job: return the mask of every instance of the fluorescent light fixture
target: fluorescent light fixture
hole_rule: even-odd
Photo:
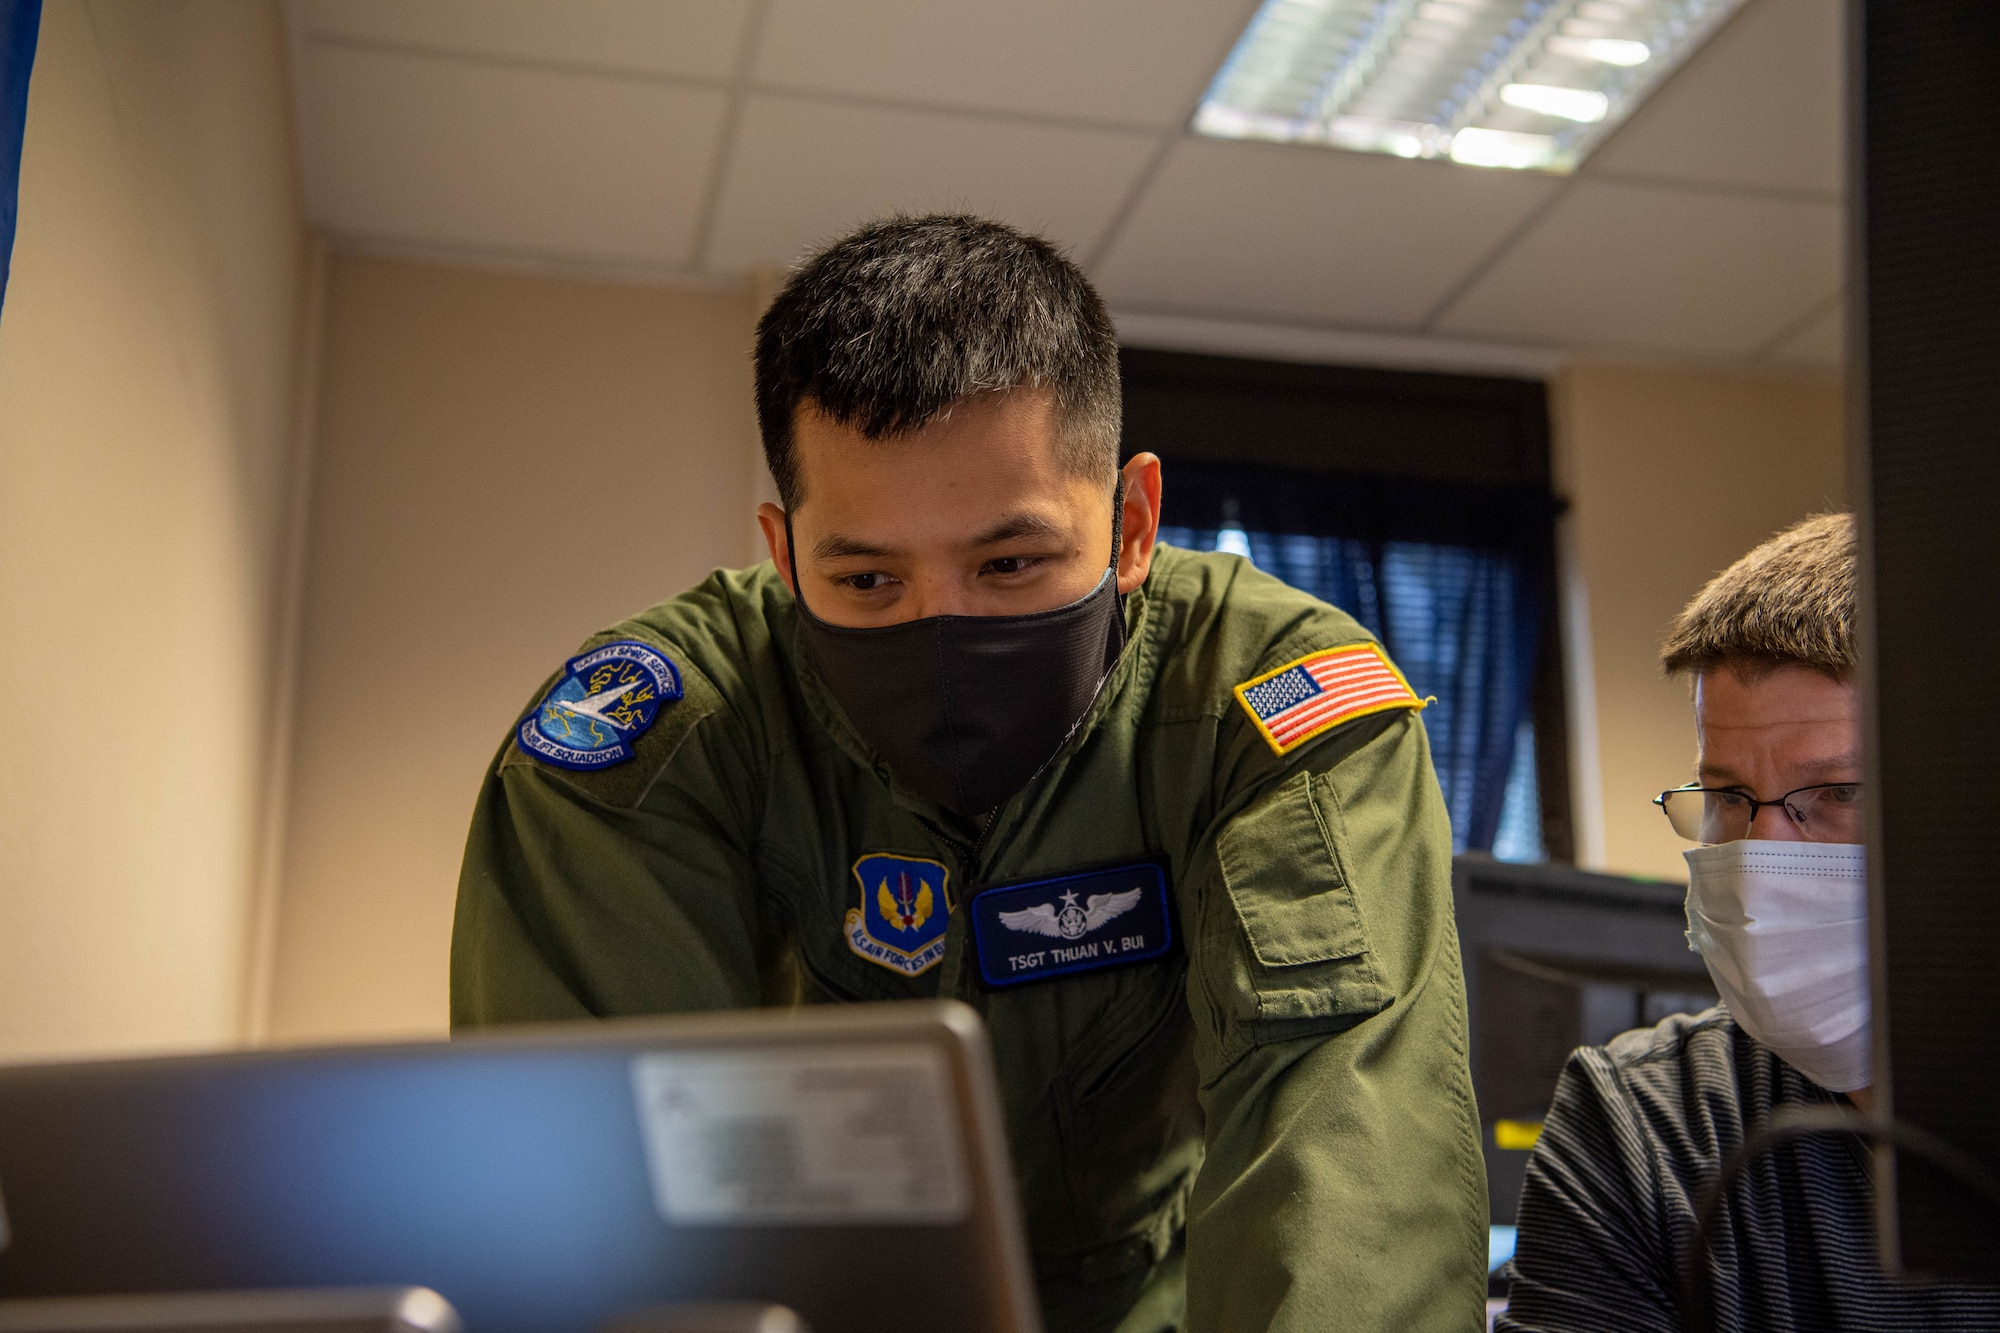
[[[1558,33],[1547,40],[1547,47],[1551,53],[1570,57],[1582,61],[1598,62],[1623,67],[1633,67],[1645,64],[1651,57],[1651,49],[1645,42],[1607,38],[1585,38]]]
[[[1510,83],[1500,89],[1500,100],[1508,105],[1579,123],[1595,123],[1604,119],[1608,111],[1609,101],[1605,94],[1596,91],[1529,83]]]
[[[1553,137],[1473,127],[1459,131],[1452,139],[1450,154],[1451,160],[1465,165],[1527,169],[1546,167],[1555,159],[1559,146]]]
[[[1558,148],[1555,140],[1546,134],[1517,134],[1512,130],[1485,130],[1471,128],[1452,135],[1452,161],[1467,166],[1511,166],[1516,170],[1528,170],[1554,162]]]
[[[1313,144],[1413,158],[1440,158],[1474,166],[1570,171],[1746,0],[1264,0],[1197,108],[1192,129],[1212,137]]]

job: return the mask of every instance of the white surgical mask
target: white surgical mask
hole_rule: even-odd
[[[1869,963],[1864,849],[1861,845],[1759,840],[1742,840],[1685,851],[1691,878],[1686,911],[1690,946],[1699,952],[1732,1016],[1748,1033],[1823,1087],[1845,1093],[1871,1084]]]

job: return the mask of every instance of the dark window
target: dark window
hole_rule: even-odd
[[[1566,750],[1554,613],[1553,528],[1558,508],[1549,485],[1546,403],[1542,384],[1520,380],[1308,367],[1128,349],[1125,355],[1126,450],[1159,452],[1166,463],[1163,539],[1196,550],[1234,550],[1270,573],[1345,609],[1382,640],[1419,693],[1436,698],[1424,715],[1458,850],[1488,851],[1507,859],[1570,859]]]

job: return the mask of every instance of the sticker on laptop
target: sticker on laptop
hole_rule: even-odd
[[[634,1057],[632,1077],[656,1207],[667,1221],[680,1225],[941,1224],[961,1220],[970,1208],[970,1176],[955,1114],[948,1057],[936,1046],[915,1042],[752,1049],[711,1049],[650,1053]]]

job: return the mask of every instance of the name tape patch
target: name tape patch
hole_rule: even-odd
[[[568,660],[564,676],[518,729],[517,742],[523,750],[559,767],[585,772],[630,760],[634,744],[654,723],[662,706],[683,696],[680,677],[672,662],[655,648],[637,641],[615,641]]]
[[[982,979],[988,986],[1002,987],[1158,958],[1170,949],[1172,936],[1165,874],[1158,865],[1145,863],[986,889],[974,896],[969,906],[973,943]]]
[[[1281,755],[1333,727],[1362,716],[1394,709],[1422,709],[1425,705],[1379,646],[1371,643],[1346,646],[1313,653],[1236,686],[1234,694],[1268,744]]]

